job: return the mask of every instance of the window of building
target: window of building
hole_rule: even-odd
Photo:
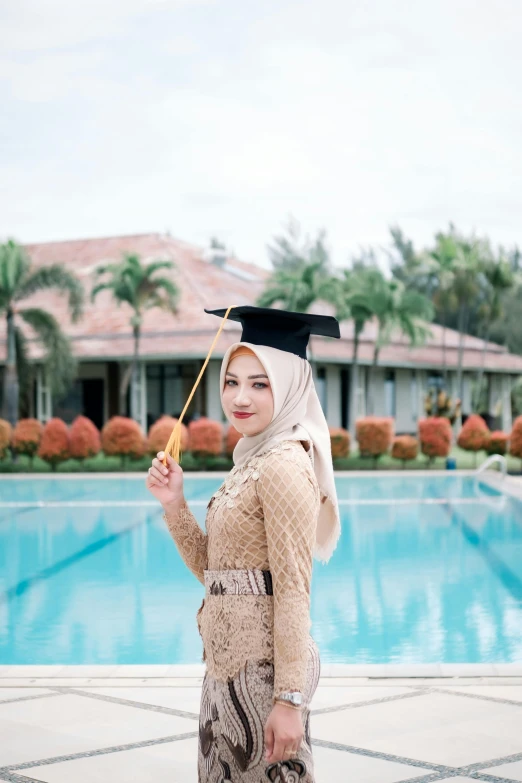
[[[428,389],[430,390],[433,389],[440,390],[444,388],[444,379],[442,373],[437,371],[432,371],[428,373],[427,380]]]
[[[396,417],[396,394],[395,371],[391,370],[387,370],[385,376],[385,408],[386,416],[391,417]]]
[[[147,364],[146,370],[147,378],[147,423],[148,427],[164,414],[172,416],[179,417],[196,377],[194,363],[176,364],[169,363],[161,364]],[[193,415],[195,407],[199,408],[199,398],[197,392],[185,417],[186,422]]]

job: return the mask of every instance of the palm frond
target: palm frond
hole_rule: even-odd
[[[81,316],[83,310],[84,296],[84,289],[79,279],[60,264],[54,264],[49,266],[40,268],[36,270],[25,280],[16,293],[15,300],[19,301],[28,297],[34,293],[45,289],[54,288],[60,292],[68,295],[68,302],[72,320],[75,321]]]
[[[151,278],[154,273],[159,270],[163,269],[167,269],[171,270],[175,268],[175,264],[171,261],[165,260],[163,261],[158,261],[152,262],[145,267],[145,273],[146,277]]]
[[[148,278],[144,280],[141,288],[144,294],[145,299],[149,296],[153,296],[157,295],[162,291],[165,293],[168,299],[172,304],[172,308],[175,309],[179,300],[180,292],[176,284],[171,280],[169,278],[160,276],[152,279]]]
[[[58,322],[50,313],[39,308],[27,308],[18,311],[18,315],[34,330],[46,351],[45,365],[50,381],[52,393],[57,396],[62,396],[68,389],[76,376],[77,368],[77,362],[73,355],[70,341],[62,331]]]
[[[12,240],[10,240],[0,246],[0,308],[3,309],[8,306],[8,302],[14,299],[18,289],[22,286],[30,268],[30,260],[22,247]]]

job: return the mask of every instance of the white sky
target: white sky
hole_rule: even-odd
[[[326,227],[335,263],[340,265],[362,245],[387,243],[389,225],[397,223],[418,243],[425,243],[452,219],[461,230],[487,233],[495,244],[522,244],[522,3],[518,0],[365,0],[261,0],[91,0],[81,3],[59,0],[4,0],[0,8],[0,234],[25,242],[169,230],[175,237],[203,245],[215,233],[243,259],[267,264],[266,244],[292,214],[309,234]]]

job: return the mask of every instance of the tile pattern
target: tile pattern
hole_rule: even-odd
[[[464,681],[422,680],[401,678],[400,683],[391,679],[375,683],[365,678],[336,680],[335,687],[324,677],[317,691],[317,699],[322,706],[314,710],[315,720],[312,724],[316,751],[317,783],[327,780],[363,780],[367,783],[445,783],[455,779],[464,783],[475,780],[493,783],[519,783],[522,779],[522,732],[515,753],[500,756],[494,752],[498,738],[488,724],[488,705],[507,725],[522,726],[522,679],[511,677],[508,682],[501,678],[468,678]],[[28,682],[25,696],[21,686],[0,688],[0,736],[4,725],[13,721],[7,706],[16,703],[21,743],[25,742],[22,709],[31,710],[31,702],[64,697],[64,709],[76,709],[73,719],[77,733],[81,730],[82,699],[94,701],[100,705],[100,736],[92,736],[93,749],[29,760],[0,767],[0,780],[15,783],[56,783],[68,779],[81,783],[109,779],[109,767],[103,768],[104,759],[117,767],[120,779],[133,779],[138,783],[156,780],[159,768],[164,779],[196,783],[197,713],[185,708],[185,698],[194,701],[194,689],[200,685],[197,679],[172,688],[159,678],[134,680],[128,679],[122,688],[112,687],[107,694],[108,681],[101,678],[90,683],[88,689],[56,685],[38,690]],[[469,744],[463,750],[472,757],[479,731],[480,749],[477,760],[459,766],[420,755],[425,744],[419,745],[405,718],[408,705],[425,703],[420,713],[433,721],[429,727],[435,744],[450,726],[455,710],[440,714],[441,699],[463,707],[472,699],[482,713],[482,723],[470,722]],[[124,743],[111,743],[112,727],[105,715],[109,704],[143,715],[145,739]],[[145,731],[147,718],[153,712],[194,723],[194,731],[183,731],[156,737]],[[365,745],[351,743],[348,716],[358,709],[357,720],[364,723],[371,740]],[[326,739],[324,729],[332,718],[346,727],[341,741]],[[397,725],[402,729],[400,748],[408,747],[408,754],[381,749],[392,743]],[[184,758],[183,772],[176,773],[176,758]],[[171,752],[172,743],[181,743],[183,754]],[[60,730],[50,722],[41,725],[42,730]],[[461,733],[459,742],[466,744],[466,732]],[[371,735],[371,726],[380,726],[379,732]],[[140,700],[140,687],[146,695],[146,700]],[[187,768],[194,770],[191,778],[186,775]],[[194,754],[193,768],[187,761]]]

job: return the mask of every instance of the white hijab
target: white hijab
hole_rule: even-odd
[[[225,385],[225,376],[231,354],[240,346],[246,346],[254,352],[265,369],[269,379],[274,399],[274,412],[270,424],[257,435],[245,436],[238,441],[233,453],[234,464],[240,468],[253,457],[266,451],[279,442],[287,440],[308,441],[314,471],[319,485],[321,502],[317,526],[314,556],[322,562],[327,562],[335,549],[340,533],[340,520],[331,453],[329,429],[314,384],[310,362],[292,353],[271,347],[242,342],[237,342],[229,347],[223,358],[220,375],[220,389],[222,395]]]

